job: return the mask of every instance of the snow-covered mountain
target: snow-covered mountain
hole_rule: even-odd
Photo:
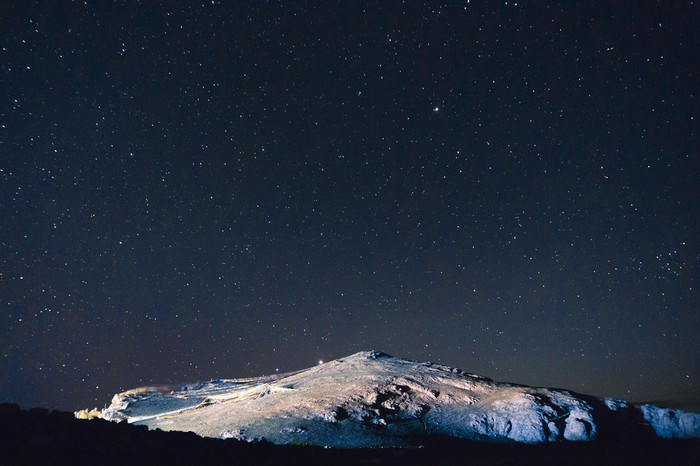
[[[646,405],[638,408],[619,400],[597,398],[557,389],[536,388],[495,381],[445,366],[401,359],[369,350],[300,371],[251,379],[225,379],[190,385],[139,388],[115,395],[110,406],[100,414],[105,419],[146,425],[152,429],[191,431],[203,436],[252,440],[263,438],[276,444],[306,444],[341,447],[399,446],[420,444],[428,434],[494,442],[522,442],[583,441],[644,436],[665,438],[700,437],[700,415]]]

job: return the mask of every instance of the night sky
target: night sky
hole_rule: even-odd
[[[465,0],[457,2],[203,2],[1,2],[0,12],[0,401],[68,410],[107,405],[114,393],[139,386],[253,376],[300,369],[362,350],[376,349],[401,357],[442,363],[499,380],[700,409],[700,162],[699,158],[700,6],[696,2],[530,2]]]

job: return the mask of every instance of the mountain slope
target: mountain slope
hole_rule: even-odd
[[[496,382],[444,366],[401,359],[372,351],[362,352],[301,371],[252,379],[215,380],[202,384],[140,388],[115,395],[110,406],[101,413],[102,419],[122,420],[164,430],[192,431],[202,436],[251,440],[263,438],[277,444],[308,444],[343,447],[395,446],[421,444],[427,435],[453,437],[494,442],[517,442],[530,443],[656,436],[665,438],[700,437],[700,415],[659,408],[647,405],[637,408],[618,400],[602,399],[561,390],[530,387]]]

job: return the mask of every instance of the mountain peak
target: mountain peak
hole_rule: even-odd
[[[369,350],[371,351],[365,351],[357,353],[355,354],[357,355],[361,355],[367,357],[368,359],[389,358],[394,357],[390,355],[381,351],[373,350]]]
[[[279,444],[298,443],[345,447],[392,446],[413,444],[430,435],[448,436],[493,442],[515,442],[533,443],[570,440],[587,441],[604,438],[652,435],[663,437],[700,437],[700,415],[648,406],[637,408],[619,400],[601,399],[557,389],[537,388],[497,382],[450,367],[398,358],[376,350],[360,352],[303,370],[257,378],[215,380],[197,384],[139,388],[115,395],[110,406],[100,414],[105,419],[128,422],[166,430],[193,431],[203,436],[252,440],[262,438]]]

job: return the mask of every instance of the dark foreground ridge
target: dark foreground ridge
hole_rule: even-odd
[[[193,433],[150,431],[144,426],[110,422],[101,419],[79,420],[69,413],[36,408],[26,411],[13,404],[0,404],[0,465],[69,464],[135,465],[224,464],[305,464],[359,465],[366,464],[410,465],[416,464],[537,465],[559,465],[626,464],[651,465],[669,464],[680,465],[700,465],[700,439],[674,440],[646,439],[633,441],[542,444],[538,445],[480,443],[456,439],[435,438],[421,439],[422,448],[332,449],[313,446],[274,445],[264,441],[248,443],[232,439],[224,440],[200,437]]]

